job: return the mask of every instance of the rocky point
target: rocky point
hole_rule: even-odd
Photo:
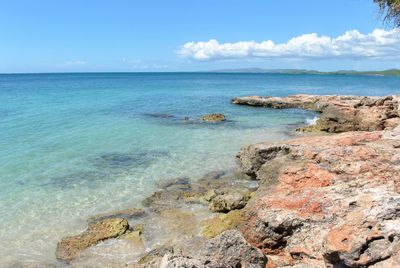
[[[235,104],[281,109],[291,108],[314,110],[320,115],[315,125],[299,129],[303,135],[285,142],[253,144],[242,149],[237,156],[241,171],[218,171],[210,173],[199,179],[179,178],[159,184],[159,190],[144,200],[141,208],[134,208],[96,215],[88,219],[89,228],[81,234],[63,239],[58,245],[57,257],[70,263],[74,267],[97,267],[98,263],[105,267],[157,268],[176,267],[264,268],[281,267],[400,267],[400,139],[399,96],[375,97],[294,95],[287,97],[243,97],[232,99]],[[110,244],[123,245],[131,245],[127,254],[135,251],[134,257],[109,261],[109,254],[99,262],[84,262],[78,260],[93,248],[103,245],[108,253]],[[316,131],[319,135],[306,135],[310,131]],[[116,240],[107,245],[106,240]]]

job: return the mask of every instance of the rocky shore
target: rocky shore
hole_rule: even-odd
[[[396,96],[376,97],[342,96],[337,96],[303,95],[293,95],[286,97],[266,97],[254,96],[233,98],[232,102],[233,104],[280,109],[297,108],[301,109],[314,110],[320,115],[316,125],[306,127],[298,130],[305,131],[319,131],[333,133],[337,133],[349,131],[371,131],[388,129],[392,129],[400,124],[400,120],[398,112],[398,108],[400,101],[400,97]]]
[[[244,97],[232,99],[232,103],[236,104],[279,109],[290,108],[314,110],[320,115],[317,124],[298,129],[303,135],[292,140],[276,143],[263,143],[251,145],[242,149],[237,156],[241,170],[212,172],[197,180],[180,178],[158,185],[160,190],[144,200],[138,207],[95,215],[88,219],[88,228],[80,234],[66,237],[59,242],[56,254],[62,266],[75,267],[242,267],[305,267],[400,267],[400,116],[399,112],[400,98],[395,96],[377,97],[296,95],[283,98],[275,97]],[[55,267],[36,264],[26,264],[21,267]],[[319,135],[309,135],[303,132],[317,132]]]

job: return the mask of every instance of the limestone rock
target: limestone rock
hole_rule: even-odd
[[[223,212],[225,213],[234,210],[244,208],[247,203],[247,202],[250,198],[250,196],[246,193],[234,191],[233,192],[229,192],[224,194],[218,195],[211,200],[209,207],[210,210],[214,212]]]
[[[297,265],[309,265],[313,267],[367,267],[373,265],[379,267],[380,263],[394,266],[399,265],[398,250],[400,246],[400,128],[387,131],[365,132],[350,132],[326,136],[311,136],[298,138],[281,143],[264,143],[252,145],[242,150],[237,158],[244,170],[256,179],[260,179],[262,184],[255,196],[245,207],[245,224],[241,229],[247,241],[267,254],[275,267],[281,267]],[[267,183],[274,179],[274,184]]]
[[[64,238],[58,243],[57,248],[56,255],[58,259],[68,261],[73,259],[78,256],[80,252],[104,240],[117,237],[122,235],[129,229],[129,225],[127,219],[117,218],[110,218],[102,221],[89,224],[88,228],[86,231],[79,235]]]

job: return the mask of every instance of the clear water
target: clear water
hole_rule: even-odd
[[[400,94],[400,78],[388,77],[326,75],[240,74],[177,73],[173,74],[116,74],[42,74],[0,75],[0,266],[19,260],[30,260],[53,261],[56,243],[63,236],[76,233],[85,228],[85,219],[92,214],[105,211],[140,206],[140,201],[155,190],[157,181],[186,176],[196,179],[210,171],[233,168],[236,164],[234,156],[242,146],[261,141],[287,139],[287,132],[295,124],[304,123],[314,118],[314,113],[297,110],[272,110],[230,105],[230,99],[235,96],[248,95],[271,95],[280,96],[299,93],[373,95]],[[195,119],[205,113],[223,112],[230,121],[222,124],[207,124],[181,120],[187,117]],[[172,119],[161,114],[173,115]]]

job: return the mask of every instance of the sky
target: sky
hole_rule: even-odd
[[[34,0],[0,0],[0,73],[51,72],[84,72],[203,71],[220,69],[256,67],[270,69],[283,69],[290,68],[328,71],[349,69],[360,70],[377,70],[393,68],[400,68],[400,32],[383,23],[376,6],[372,0],[291,0],[284,1],[268,0]]]

